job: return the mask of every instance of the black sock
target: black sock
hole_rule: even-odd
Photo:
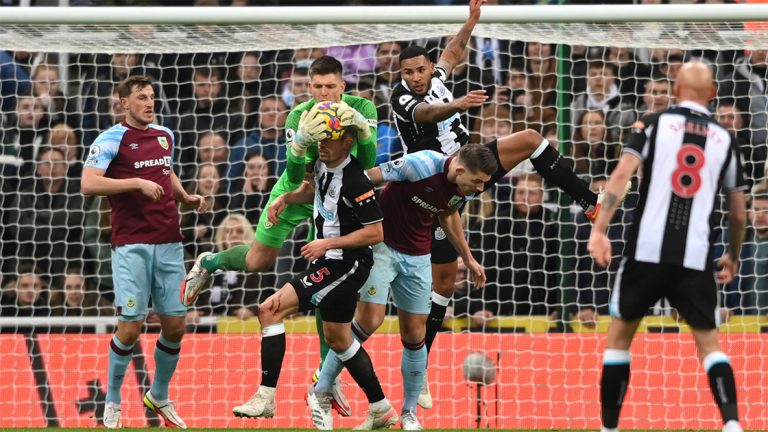
[[[734,375],[733,370],[730,364],[725,362],[712,365],[707,372],[709,380],[710,387],[717,405],[720,410],[723,419],[723,423],[733,420],[738,421],[737,395]]]
[[[366,395],[369,403],[374,403],[383,400],[385,397],[382,388],[374,370],[370,357],[362,346],[355,340],[352,345],[345,351],[337,354],[350,374]]]
[[[443,321],[446,314],[447,306],[438,304],[433,301],[431,305],[431,310],[426,325],[426,344],[427,352],[429,353],[434,340],[437,334],[442,328]]]
[[[261,385],[276,389],[281,369],[286,348],[286,336],[283,326],[282,331],[276,334],[271,334],[267,333],[267,329],[273,326],[269,326],[263,330],[264,334],[261,345],[262,379]]]
[[[619,415],[628,386],[630,375],[630,363],[625,364],[604,364],[603,369],[600,392],[602,412],[602,423],[605,428],[618,428]]]
[[[534,158],[530,159],[537,172],[545,179],[564,191],[577,203],[586,210],[597,203],[597,195],[589,189],[588,185],[577,177],[575,173],[565,164],[560,153],[550,146],[547,145],[543,152]]]

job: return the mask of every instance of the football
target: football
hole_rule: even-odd
[[[462,366],[463,377],[468,381],[486,385],[494,383],[496,372],[496,368],[492,360],[484,354],[480,352],[472,352],[464,360]]]
[[[326,139],[331,139],[336,140],[340,139],[343,132],[340,120],[337,114],[338,104],[330,101],[319,102],[313,109],[318,113],[316,115],[320,116],[325,120],[326,128]]]

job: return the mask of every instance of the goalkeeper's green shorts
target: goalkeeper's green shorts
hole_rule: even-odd
[[[260,216],[258,224],[256,228],[255,237],[261,243],[274,248],[281,248],[288,237],[295,228],[312,216],[313,210],[313,204],[291,204],[287,205],[279,217],[278,223],[274,224],[270,223],[267,218],[267,209],[276,198],[283,194],[293,190],[287,187],[287,179],[282,175],[270,193],[270,197]]]

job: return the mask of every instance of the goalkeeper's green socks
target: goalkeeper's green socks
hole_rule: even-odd
[[[239,245],[220,252],[205,256],[200,263],[203,268],[210,273],[212,273],[219,269],[226,270],[247,271],[246,258],[248,252],[251,246],[246,245]]]

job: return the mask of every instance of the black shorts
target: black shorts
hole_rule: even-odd
[[[458,253],[447,238],[439,222],[435,221],[432,231],[431,256],[431,264],[447,264],[456,261],[458,257]],[[502,166],[498,152],[497,140],[493,140],[485,144],[493,153],[498,164],[498,168],[489,181],[485,183],[484,191],[488,190],[508,173]],[[459,211],[464,210],[462,207]]]
[[[321,258],[311,263],[309,268],[290,281],[296,292],[299,299],[299,312],[305,312],[318,308],[322,315],[324,321],[339,323],[350,323],[354,316],[359,290],[368,278],[372,266],[369,261],[357,260],[337,260]]]
[[[662,298],[667,298],[691,327],[697,329],[712,329],[717,327],[716,313],[718,304],[716,283],[712,272],[689,269],[679,265],[660,263],[662,264],[640,262],[624,258],[617,274],[610,302],[611,315],[629,321],[642,318],[655,303]]]

